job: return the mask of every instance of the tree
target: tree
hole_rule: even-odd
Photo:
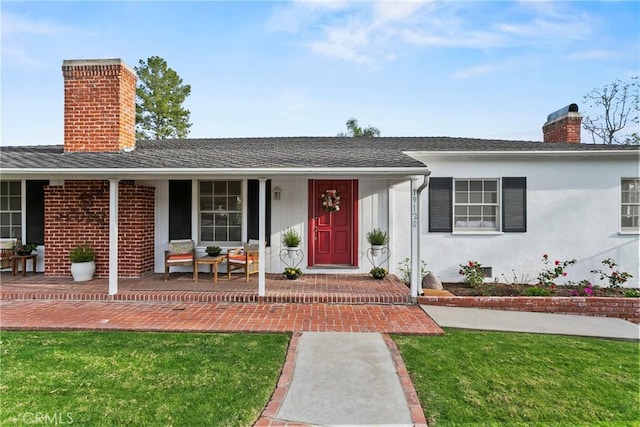
[[[640,138],[637,129],[628,133],[620,134],[629,124],[639,124],[639,83],[637,75],[626,82],[617,79],[601,88],[595,88],[583,97],[583,102],[590,107],[604,110],[595,116],[584,115],[582,123],[584,128],[591,133],[593,142],[600,140],[606,144],[640,144]]]
[[[187,136],[191,125],[189,121],[190,111],[182,107],[183,102],[190,95],[191,89],[190,85],[183,84],[182,78],[172,69],[168,67],[166,61],[157,55],[148,58],[146,62],[140,59],[138,67],[134,67],[138,77],[138,85],[136,89],[136,139],[154,139],[183,138]]]
[[[380,130],[374,127],[370,126],[364,129],[358,126],[358,122],[356,118],[351,118],[346,122],[347,130],[346,134],[343,132],[338,134],[339,137],[379,137],[381,134]]]

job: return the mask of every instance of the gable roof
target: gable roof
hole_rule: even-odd
[[[283,137],[273,138],[177,139],[154,141],[138,141],[135,150],[126,152],[65,153],[62,145],[0,147],[0,165],[3,172],[72,172],[79,173],[134,172],[142,174],[154,173],[219,173],[246,172],[262,173],[272,171],[295,173],[335,172],[339,170],[354,172],[421,174],[427,171],[426,165],[412,157],[411,153],[479,153],[493,154],[497,156],[501,153],[553,153],[557,154],[584,153],[622,153],[640,150],[638,146],[622,145],[582,144],[441,137],[387,137],[365,138],[333,137]]]

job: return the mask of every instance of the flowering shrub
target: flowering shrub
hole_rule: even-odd
[[[556,260],[553,262],[553,266],[545,268],[538,276],[538,284],[555,290],[556,285],[555,280],[560,277],[566,277],[568,273],[564,270],[569,266],[574,264],[577,262],[574,258],[573,260],[562,261]],[[548,254],[544,254],[542,257],[543,263],[548,266],[550,262]]]
[[[592,297],[595,295],[595,291],[593,285],[587,280],[583,280],[577,284],[581,287],[580,288],[576,290],[572,290],[570,293],[571,296],[583,296]]]
[[[286,267],[283,274],[286,276],[300,276],[303,274],[301,269],[300,268]]]
[[[370,270],[370,272],[371,276],[375,279],[383,279],[386,275],[388,273],[387,270],[381,267],[375,267]]]
[[[608,258],[600,262],[604,265],[608,267],[610,271],[608,273],[604,271],[600,270],[591,270],[591,273],[599,275],[601,280],[607,278],[610,288],[620,288],[628,279],[634,277],[627,272],[620,272],[614,269],[617,265],[612,258]]]
[[[403,283],[410,286],[411,280],[411,267],[409,258],[405,258],[404,260],[400,262],[398,268],[402,275],[401,279]],[[420,279],[424,278],[429,272],[426,267],[427,265],[425,261],[421,260],[420,267]]]
[[[486,276],[482,267],[481,264],[476,261],[467,261],[469,262],[465,265],[460,264],[459,274],[466,276],[464,282],[474,288],[480,287],[484,282]]]

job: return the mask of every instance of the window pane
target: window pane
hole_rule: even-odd
[[[11,225],[14,226],[20,226],[21,224],[21,213],[12,213],[11,216]]]
[[[488,192],[497,192],[497,181],[484,181],[484,190]]]
[[[215,210],[227,210],[227,197],[221,196],[215,196],[214,199],[214,206]]]
[[[470,181],[469,185],[470,187],[470,191],[482,191],[483,188],[482,187],[483,182],[481,181]]]
[[[468,190],[468,181],[456,181],[455,184],[455,191],[458,192],[467,192]]]
[[[210,196],[201,196],[200,201],[200,210],[203,211],[212,211],[213,209],[213,198]]]
[[[227,214],[215,214],[215,226],[227,226],[228,224],[228,218]]]
[[[200,239],[202,241],[204,241],[209,242],[214,240],[213,237],[213,228],[211,227],[207,227],[205,228],[201,228]]]
[[[212,182],[208,181],[204,181],[200,182],[200,195],[212,195],[213,193],[213,187]]]
[[[229,214],[229,225],[236,226],[241,226],[242,222],[242,215],[240,214]]]
[[[237,211],[241,210],[241,204],[240,197],[238,196],[229,196],[227,200],[228,206],[228,210],[233,211]]]
[[[215,227],[215,241],[230,241],[227,237],[227,228],[225,227]]]
[[[227,193],[227,182],[225,181],[214,181],[214,194],[219,195],[226,195]]]
[[[484,202],[487,203],[498,203],[497,192],[487,192],[489,193],[485,193],[485,197]]]
[[[241,193],[241,182],[239,181],[229,181],[228,184],[228,194],[233,195],[240,195]]]
[[[9,200],[9,209],[12,210],[20,210],[21,206],[21,199],[18,195],[17,197],[10,197]]]
[[[241,239],[241,228],[239,227],[230,227],[229,230],[229,241],[240,241]]]
[[[455,195],[455,203],[467,203],[469,202],[468,197],[468,193],[466,192],[456,192]]]
[[[469,214],[471,215],[480,216],[482,212],[482,207],[480,206],[469,206]]]
[[[481,203],[483,202],[482,193],[480,192],[471,192],[470,195],[470,203]]]
[[[213,214],[207,213],[202,213],[200,219],[201,226],[205,227],[209,227],[213,225]]]

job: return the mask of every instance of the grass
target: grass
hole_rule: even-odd
[[[447,329],[444,336],[426,337],[394,336],[413,381],[430,425],[445,426],[485,425],[570,426],[600,425],[607,426],[640,426],[640,411],[639,348],[637,343],[600,339],[546,335],[469,331]]]
[[[0,421],[1,425],[52,424],[68,424],[102,426],[139,425],[188,426],[250,426],[258,417],[273,392],[285,357],[289,336],[282,334],[188,334],[166,333],[58,332],[3,332],[1,338],[1,393]]]

